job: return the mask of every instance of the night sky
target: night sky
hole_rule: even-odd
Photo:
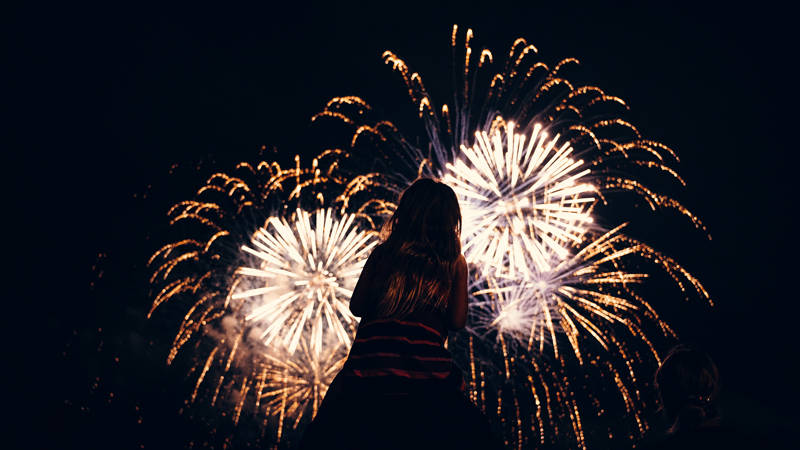
[[[178,323],[170,316],[148,321],[144,317],[150,305],[145,260],[166,240],[168,206],[191,196],[209,174],[267,156],[288,163],[296,153],[310,157],[324,149],[325,139],[309,120],[333,96],[358,94],[399,125],[414,123],[414,111],[400,79],[379,57],[390,48],[421,74],[434,98],[448,94],[451,25],[474,28],[477,43],[503,55],[516,37],[525,37],[548,63],[572,56],[581,60],[580,79],[626,100],[632,109],[626,117],[646,135],[667,144],[682,157],[677,168],[689,186],[668,191],[704,219],[714,239],[709,242],[686,222],[666,217],[661,227],[631,224],[634,234],[674,257],[703,281],[718,306],[713,308],[677,297],[655,303],[683,339],[707,350],[720,366],[727,421],[762,434],[784,433],[800,419],[796,364],[795,222],[790,222],[796,202],[796,116],[793,30],[786,13],[759,2],[750,9],[577,5],[490,2],[471,6],[376,4],[365,7],[315,6],[243,8],[30,7],[6,11],[3,37],[10,116],[4,149],[6,241],[10,243],[7,308],[12,324],[5,372],[12,376],[13,408],[29,427],[16,436],[28,446],[37,441],[61,448],[156,448],[219,443],[204,425],[179,412],[191,383],[182,372],[165,367],[165,355]]]

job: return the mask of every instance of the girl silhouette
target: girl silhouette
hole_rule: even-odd
[[[467,317],[467,264],[461,252],[460,239],[461,214],[457,199],[452,189],[443,183],[423,178],[416,181],[403,192],[395,212],[382,231],[383,243],[375,248],[365,264],[350,301],[350,310],[361,319],[352,348],[342,370],[333,381],[301,444],[301,448],[383,449],[388,448],[487,449],[499,447],[484,417],[463,395],[463,378],[445,346],[448,331],[463,328]]]

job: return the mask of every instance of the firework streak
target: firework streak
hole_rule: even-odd
[[[701,283],[673,259],[625,234],[625,225],[604,226],[603,208],[610,203],[620,208],[642,200],[652,211],[675,210],[705,233],[702,222],[677,201],[646,186],[643,179],[656,173],[685,185],[673,167],[678,157],[666,145],[642,137],[638,129],[621,117],[628,105],[597,87],[572,83],[563,73],[578,60],[567,58],[551,67],[537,59],[537,49],[519,38],[501,62],[487,49],[473,53],[471,29],[462,38],[454,26],[451,42],[454,64],[452,101],[437,108],[419,76],[394,52],[384,52],[384,61],[400,74],[429,139],[424,149],[411,144],[393,123],[379,117],[360,97],[335,97],[311,120],[345,125],[353,131],[348,150],[325,150],[306,168],[283,169],[277,163],[239,164],[236,175],[213,174],[193,200],[179,203],[168,212],[172,223],[192,222],[203,237],[187,237],[164,246],[152,256],[153,311],[167,301],[187,307],[167,361],[171,363],[190,342],[195,383],[191,398],[232,410],[235,423],[245,410],[262,418],[270,440],[289,446],[315,412],[330,382],[344,362],[358,322],[349,311],[348,300],[368,254],[377,243],[376,231],[392,211],[398,194],[418,176],[435,177],[452,186],[460,201],[463,218],[462,242],[471,273],[468,328],[449,337],[448,346],[465,373],[469,397],[492,420],[510,448],[556,443],[585,449],[595,443],[620,442],[628,445],[650,427],[643,411],[653,408],[640,373],[650,374],[664,348],[676,335],[643,296],[648,280],[659,277],[672,281],[682,293],[711,301]]]

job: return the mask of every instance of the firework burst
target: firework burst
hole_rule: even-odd
[[[687,283],[693,286],[699,296],[707,295],[698,281],[675,261],[651,248],[622,234],[623,225],[598,236],[586,239],[578,250],[563,259],[553,267],[535,274],[533,278],[526,280],[492,277],[486,279],[486,289],[473,291],[472,314],[472,327],[484,334],[496,329],[498,338],[502,335],[522,346],[528,353],[537,346],[540,353],[544,351],[546,339],[552,344],[554,356],[558,357],[559,349],[556,334],[566,335],[577,359],[582,360],[578,336],[586,333],[606,351],[610,348],[603,331],[603,323],[618,324],[631,327],[634,320],[644,316],[654,321],[667,335],[673,332],[660,319],[651,305],[633,292],[634,286],[644,282],[649,274],[626,271],[625,266],[632,259],[653,262],[682,286]],[[641,335],[639,331],[631,329],[632,334]],[[656,359],[658,355],[650,346]]]
[[[483,268],[483,273],[506,270],[505,276],[526,278],[532,271],[544,272],[551,267],[553,255],[559,260],[568,255],[565,246],[581,241],[593,219],[588,211],[594,199],[590,194],[595,191],[595,186],[581,181],[590,173],[589,169],[582,168],[584,162],[570,158],[572,150],[568,141],[558,145],[558,135],[550,140],[539,124],[535,126],[526,144],[527,135],[516,133],[514,122],[504,123],[501,118],[497,122],[505,126],[476,132],[474,146],[461,146],[461,155],[452,163],[448,163],[442,180],[453,187],[462,205],[464,252],[469,262]]]
[[[303,335],[309,334],[313,352],[320,352],[324,333],[332,332],[342,345],[349,348],[357,319],[349,311],[349,300],[367,257],[377,241],[373,233],[360,230],[354,225],[355,216],[347,215],[339,220],[330,208],[318,210],[314,215],[302,210],[296,210],[294,222],[270,216],[265,226],[255,231],[250,244],[243,246],[241,250],[255,257],[256,267],[241,267],[237,270],[236,291],[232,295],[233,300],[244,300],[245,319],[249,325],[264,329],[260,336],[268,347],[276,337],[291,355],[295,353]]]
[[[635,289],[649,277],[649,273],[630,271],[625,267],[648,262],[661,269],[683,288],[688,285],[700,296],[708,296],[701,284],[677,262],[649,247],[622,234],[623,225],[600,235],[591,232],[556,265],[527,279],[491,276],[475,281],[472,288],[467,336],[455,336],[454,352],[464,366],[472,367],[472,397],[479,405],[487,404],[485,386],[493,386],[493,407],[508,436],[508,442],[524,447],[533,439],[541,441],[563,439],[566,430],[572,430],[573,439],[585,447],[584,427],[579,417],[594,409],[590,416],[602,416],[615,403],[632,419],[637,433],[645,433],[648,425],[641,409],[649,404],[636,368],[647,367],[649,361],[659,364],[660,356],[648,330],[664,337],[675,338],[674,332],[659,316],[656,311]],[[618,395],[605,393],[603,407],[593,389],[576,383],[581,374],[592,373],[584,379],[588,387],[602,378],[609,381]],[[570,427],[558,426],[558,420],[569,419]],[[549,396],[549,391],[559,392],[556,400]]]
[[[154,296],[149,318],[169,304],[183,316],[166,361],[171,365],[181,356],[195,382],[189,401],[229,410],[236,424],[245,412],[264,419],[261,429],[273,431],[268,441],[289,445],[315,413],[330,383],[346,357],[357,322],[349,311],[348,300],[369,252],[376,242],[374,229],[393,205],[381,199],[380,174],[350,174],[340,167],[351,156],[340,150],[326,150],[311,161],[310,167],[303,167],[298,157],[288,169],[275,162],[239,163],[232,173],[213,173],[192,200],[177,203],[168,212],[171,225],[189,234],[159,248],[150,259]]]

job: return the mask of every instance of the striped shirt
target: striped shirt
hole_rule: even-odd
[[[448,350],[443,347],[446,337],[444,331],[418,321],[390,319],[374,319],[362,321],[347,360],[340,374],[346,377],[354,377],[392,383],[398,386],[416,384],[410,380],[421,381],[439,381],[463,390],[463,380],[460,370],[455,366]]]

